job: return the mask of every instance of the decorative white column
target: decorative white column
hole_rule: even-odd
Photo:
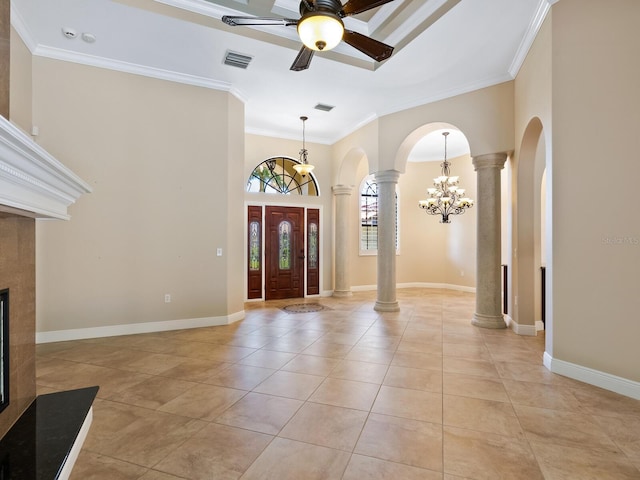
[[[335,200],[335,282],[333,296],[338,297],[345,297],[352,296],[351,287],[349,244],[349,221],[350,217],[349,206],[353,186],[337,185],[332,188]]]
[[[477,174],[477,258],[476,311],[473,317],[472,324],[479,327],[488,328],[507,328],[503,317],[501,303],[501,196],[500,171],[504,166],[507,156],[504,152],[473,157],[473,164]]]
[[[400,173],[394,170],[375,172],[375,177],[377,185],[378,216],[377,265],[377,299],[374,310],[384,312],[394,312],[400,310],[396,297],[396,187]]]

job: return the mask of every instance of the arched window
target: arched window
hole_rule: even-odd
[[[360,255],[373,255],[377,254],[378,242],[378,198],[377,185],[374,175],[366,176],[361,184],[360,191]],[[399,210],[398,201],[398,196],[396,192],[396,253],[399,249],[398,212]]]
[[[318,187],[315,179],[311,173],[303,177],[292,168],[301,162],[295,160],[283,157],[273,157],[259,164],[252,172],[247,183],[247,192],[256,192],[291,195],[297,195],[318,196]]]

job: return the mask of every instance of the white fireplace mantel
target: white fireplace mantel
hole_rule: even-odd
[[[0,115],[0,211],[19,214],[36,218],[70,219],[67,208],[77,200],[82,194],[91,192],[91,187],[34,141],[25,133]]]

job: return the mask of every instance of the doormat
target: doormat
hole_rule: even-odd
[[[285,312],[292,313],[309,313],[316,312],[328,309],[328,308],[321,305],[317,303],[305,303],[301,304],[296,304],[288,305],[282,308]]]

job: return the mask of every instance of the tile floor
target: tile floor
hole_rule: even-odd
[[[509,330],[484,330],[469,325],[475,302],[473,294],[431,289],[410,289],[398,291],[402,312],[379,314],[373,310],[374,292],[357,293],[350,299],[322,298],[317,301],[330,309],[315,313],[289,314],[278,308],[287,302],[249,303],[245,320],[229,326],[38,345],[37,380],[39,394],[100,384],[93,424],[71,478],[76,480],[278,479],[340,479],[449,480],[460,479],[640,479],[640,402],[552,374],[541,365],[544,337],[519,337]]]

